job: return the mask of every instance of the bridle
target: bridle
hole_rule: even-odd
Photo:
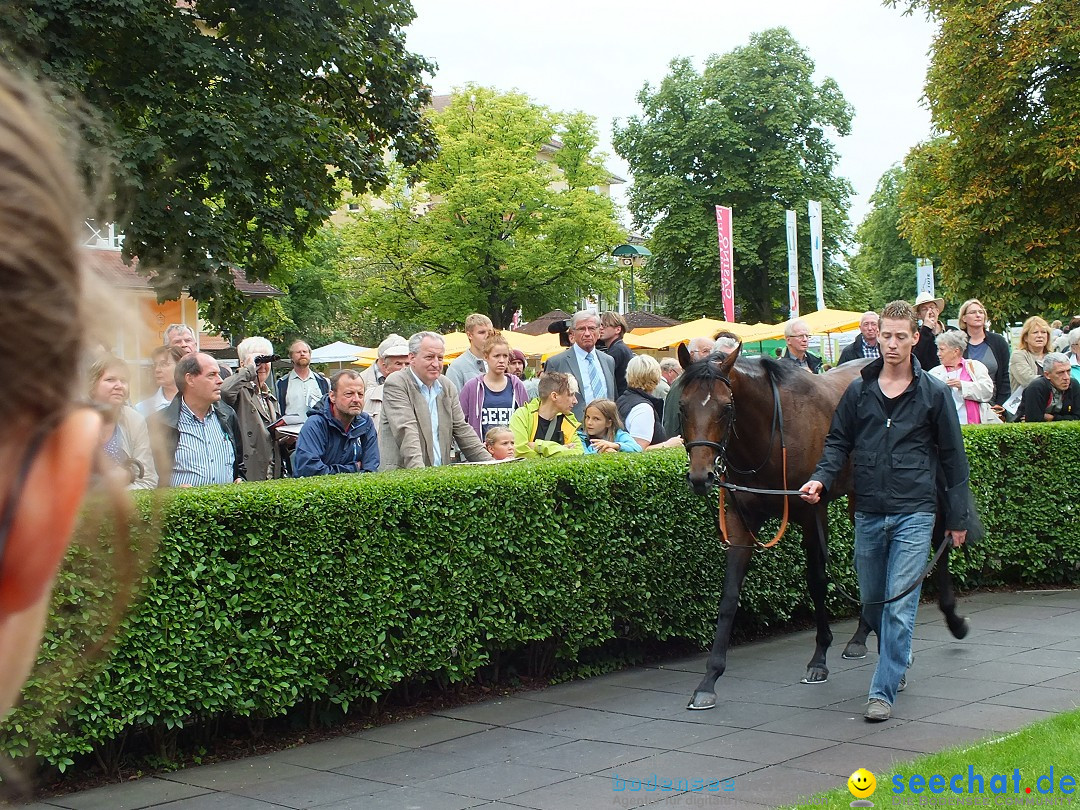
[[[750,531],[756,549],[761,550],[773,547],[785,534],[788,523],[789,509],[788,496],[801,496],[801,491],[784,489],[767,489],[738,485],[726,480],[729,471],[741,476],[755,475],[770,463],[777,436],[779,434],[783,485],[786,486],[787,474],[786,444],[784,434],[782,404],[775,378],[768,374],[773,404],[769,442],[762,462],[752,469],[741,469],[732,463],[728,455],[728,445],[735,430],[737,412],[733,387],[729,377],[718,374],[713,378],[727,386],[730,402],[723,409],[727,416],[725,428],[720,442],[703,439],[685,442],[684,446],[688,452],[695,447],[708,447],[716,452],[713,467],[714,480],[720,489],[719,500],[719,521],[721,532],[721,545],[725,550],[731,547],[727,529],[725,505],[725,492],[732,493],[732,502],[746,526],[749,526],[741,507],[733,495],[737,492],[751,494],[784,496],[781,527],[770,541],[763,543]]]

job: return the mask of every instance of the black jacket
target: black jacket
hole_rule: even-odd
[[[809,369],[812,373],[817,374],[821,373],[823,364],[821,357],[807,351],[805,358]],[[785,350],[784,354],[781,359],[781,361],[789,362],[793,364],[798,365],[796,361],[791,356],[789,352]]]
[[[997,368],[992,378],[995,387],[991,404],[1002,405],[1011,397],[1011,386],[1009,374],[1010,348],[1008,342],[999,334],[987,331],[985,335],[985,343],[996,358]],[[970,345],[964,354],[964,358],[970,358]]]
[[[864,341],[862,334],[859,334],[852,343],[847,346],[842,352],[838,360],[838,364],[860,359],[864,359],[863,349]]]
[[[619,397],[616,403],[618,411],[624,423],[631,410],[639,404],[647,404],[653,409],[654,419],[653,436],[650,444],[656,444],[666,441],[669,437],[666,431],[662,420],[664,405],[664,400],[647,393],[639,389],[629,388]]]
[[[1044,416],[1051,400],[1053,386],[1045,376],[1040,376],[1031,382],[1023,391],[1021,402],[1016,415],[1016,421],[1025,421],[1037,423],[1045,421]],[[1063,402],[1062,413],[1054,415],[1054,421],[1080,420],[1080,382],[1071,377],[1069,387],[1063,394]]]
[[[626,371],[628,363],[636,355],[624,342],[621,336],[602,349],[615,361],[614,374],[616,389],[616,399],[627,390]]]
[[[154,446],[155,464],[159,473],[159,487],[169,486],[172,474],[175,453],[179,440],[178,424],[182,395],[178,394],[166,408],[158,412],[148,421],[148,425],[155,436]],[[231,438],[234,451],[233,479],[246,479],[246,474],[239,426],[235,411],[223,401],[217,401],[212,407],[214,412],[226,434]]]
[[[923,371],[916,360],[912,359],[914,378],[906,391],[896,399],[891,417],[886,416],[885,399],[877,382],[884,363],[880,358],[868,364],[846,390],[834,414],[823,455],[811,477],[829,489],[850,457],[853,463],[852,475],[857,510],[883,514],[908,514],[918,512],[937,512],[939,497],[944,508],[946,529],[967,528],[968,481],[969,469],[955,406],[946,386]]]

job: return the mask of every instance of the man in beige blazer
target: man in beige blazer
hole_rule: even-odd
[[[466,421],[460,404],[456,387],[442,372],[445,343],[442,336],[433,332],[419,332],[409,339],[410,366],[387,375],[383,388],[383,399],[379,422],[380,470],[411,469],[450,464],[451,447],[454,440],[468,461],[488,461],[492,458],[474,431]]]

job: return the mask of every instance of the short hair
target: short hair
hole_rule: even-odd
[[[89,391],[92,395],[94,390],[100,381],[110,369],[120,369],[126,374],[130,374],[128,365],[122,358],[109,354],[105,354],[97,358],[91,365],[89,371]]]
[[[331,378],[331,390],[336,393],[339,391],[340,380],[344,379],[361,380],[366,392],[366,384],[363,383],[363,378],[361,373],[355,369],[343,369],[335,373]]]
[[[1080,344],[1080,329],[1076,330],[1072,330],[1068,335],[1068,344],[1070,347],[1074,347]]]
[[[1062,321],[1059,319],[1054,319],[1050,324],[1051,329],[1061,329],[1062,325]]]
[[[719,330],[714,336],[714,340],[729,339],[736,343],[741,342],[738,335],[728,330]]]
[[[184,355],[177,363],[174,369],[174,382],[177,389],[181,394],[185,392],[186,388],[186,376],[190,374],[198,376],[201,372],[200,358],[205,354],[198,352],[193,352]]]
[[[244,366],[249,358],[267,355],[272,355],[274,352],[273,347],[269,340],[263,337],[255,336],[244,339],[237,347],[237,353],[240,366]]]
[[[599,398],[590,402],[584,410],[596,409],[609,423],[609,427],[607,433],[603,438],[609,441],[614,441],[616,431],[624,428],[616,403],[609,399],[603,398]]]
[[[296,339],[289,345],[288,350],[290,354],[294,349],[297,345],[303,345],[307,348],[310,353],[311,347],[309,343],[302,339]]]
[[[958,330],[946,330],[935,337],[935,346],[940,347],[956,349],[962,352],[967,348],[968,342],[968,337],[966,333]]]
[[[572,390],[570,384],[571,375],[561,372],[547,372],[540,380],[538,387],[538,395],[541,401],[545,401],[554,393],[570,393]]]
[[[713,351],[720,351],[729,353],[735,349],[739,345],[740,341],[733,337],[723,336],[725,337],[718,338],[714,345]]]
[[[150,357],[152,365],[156,365],[168,357],[176,364],[186,353],[179,347],[170,345],[157,346],[151,353]]]
[[[808,333],[810,331],[809,326],[802,318],[796,318],[786,323],[784,329],[784,335],[785,339],[789,338],[794,334],[795,330],[799,325],[805,328]]]
[[[660,379],[660,364],[655,358],[649,355],[643,354],[633,357],[629,362],[626,369],[626,380],[629,387],[649,392],[655,389]]]
[[[701,336],[692,338],[688,341],[687,348],[692,353],[701,351],[706,348],[710,354],[715,346],[715,340],[710,337]]]
[[[474,331],[476,327],[481,326],[489,328],[493,328],[493,324],[491,320],[488,316],[481,313],[473,313],[466,318],[464,326],[467,333]]]
[[[588,310],[579,310],[570,318],[570,328],[574,330],[578,328],[581,321],[587,318],[595,319],[598,326],[601,321],[599,316],[595,312]]]
[[[969,308],[975,305],[979,305],[985,312],[986,308],[980,300],[972,298],[965,301],[961,304],[958,313],[958,320],[960,329],[966,332],[966,314]],[[989,321],[989,316],[987,312],[987,321]]]
[[[196,337],[194,330],[186,324],[180,323],[173,323],[166,327],[163,336],[164,343],[169,345],[172,335],[177,332],[186,332],[194,338]]]
[[[860,327],[862,322],[870,316],[876,320],[878,317],[878,313],[872,310],[868,310],[863,312],[860,318]]]
[[[621,335],[625,335],[628,330],[628,324],[624,316],[619,313],[612,311],[606,311],[601,314],[600,319],[601,325],[606,326],[614,326],[619,327]]]
[[[1066,354],[1059,352],[1051,352],[1044,357],[1043,364],[1043,374],[1051,373],[1056,365],[1064,364],[1071,367],[1071,362]]]
[[[424,339],[432,339],[437,341],[442,345],[445,351],[445,339],[441,334],[430,331],[422,331],[414,334],[410,337],[408,343],[410,354],[417,354]]]
[[[1027,319],[1023,325],[1019,339],[1018,348],[1025,350],[1030,351],[1028,340],[1032,332],[1039,330],[1045,331],[1048,337],[1048,341],[1047,345],[1049,345],[1050,327],[1044,319],[1038,316],[1032,316]]]
[[[509,343],[503,334],[499,331],[495,331],[485,339],[482,349],[483,356],[486,357],[496,346],[503,345],[510,349]]]
[[[484,443],[487,445],[493,445],[503,434],[507,434],[513,437],[513,433],[507,426],[494,426],[489,428],[484,437]]]
[[[904,300],[896,300],[886,304],[881,313],[879,319],[879,329],[884,319],[897,320],[908,320],[913,335],[918,331],[918,321],[915,311],[911,304]]]
[[[681,371],[681,366],[679,362],[676,358],[666,357],[660,360],[660,368],[662,373],[666,371]]]

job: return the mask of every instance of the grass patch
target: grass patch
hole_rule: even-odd
[[[926,807],[1006,807],[1010,806],[1061,807],[1080,804],[1080,710],[1074,710],[1034,724],[1016,732],[949,749],[892,766],[886,771],[874,773],[878,785],[870,800],[875,808]],[[849,807],[854,798],[845,786],[819,794],[799,804],[788,806],[793,810]],[[908,782],[913,775],[921,775],[925,781],[937,773],[944,777],[943,793],[932,793],[925,784],[918,795],[910,791]],[[968,793],[969,768],[983,779],[983,793]],[[949,782],[956,773],[963,776],[956,784],[963,793],[952,793]],[[893,776],[903,777],[903,794],[894,793]],[[1019,790],[1014,786],[1017,771],[1019,775]],[[860,763],[852,762],[852,772],[860,767]],[[1068,779],[1062,786],[1062,777],[1072,777],[1071,786]],[[1053,771],[1053,784],[1045,777],[1049,776]],[[1071,789],[1072,793],[1063,793],[1061,788]],[[1040,788],[1053,791],[1040,794]],[[991,780],[996,774],[1004,777]]]

